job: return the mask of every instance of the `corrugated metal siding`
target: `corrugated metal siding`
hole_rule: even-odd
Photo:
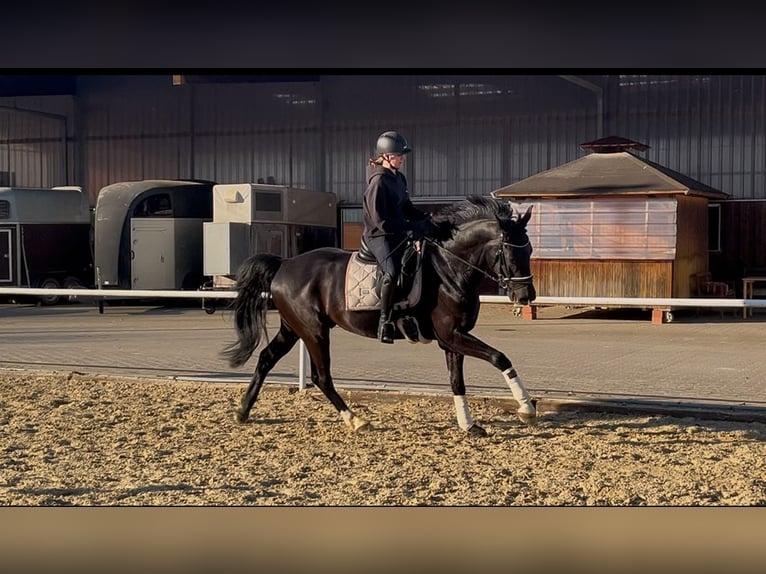
[[[194,177],[212,180],[221,183],[235,183],[252,182],[273,177],[276,183],[318,190],[321,186],[321,169],[318,121],[320,104],[315,83],[288,84],[271,83],[267,84],[202,85],[189,88],[194,90]]]
[[[66,116],[54,117],[58,112],[49,111],[47,116],[38,112],[38,108],[44,108],[43,101],[47,98],[0,98],[0,159],[1,184],[23,187],[49,187],[68,184],[67,163]],[[66,104],[60,98],[56,99],[48,97],[47,101],[55,108]]]
[[[189,101],[185,94],[171,86],[142,88],[135,91],[114,89],[110,86],[105,91],[85,92],[82,104],[82,146],[85,165],[86,187],[94,204],[100,189],[115,182],[148,179],[181,179],[189,177],[191,164],[189,129],[190,118]]]
[[[620,135],[652,146],[643,156],[739,198],[766,198],[766,75],[629,75],[586,78],[605,85],[605,133],[597,134],[596,94],[556,75],[433,75],[322,76],[321,82],[171,85],[169,77],[84,77],[78,88],[79,119],[74,117],[72,97],[3,98],[0,102],[68,116],[69,138],[79,138],[77,145],[64,149],[61,121],[0,110],[0,171],[14,171],[16,185],[47,186],[68,183],[84,185],[94,199],[101,187],[120,180],[156,178],[199,178],[230,184],[271,176],[280,183],[335,192],[341,201],[359,203],[365,186],[365,167],[377,135],[386,128],[402,130],[415,150],[405,168],[413,196],[461,196],[489,191],[583,156],[578,144],[606,135]]]
[[[652,146],[644,156],[740,199],[766,198],[766,136],[764,109],[766,105],[766,76],[760,75],[649,75],[645,76],[621,76],[617,120],[617,134]]]
[[[595,100],[587,93],[586,111],[573,112],[566,109],[566,100],[579,88],[554,77],[504,76],[438,76],[335,77],[322,80],[322,93],[329,102],[325,125],[330,144],[326,180],[330,189],[346,202],[359,203],[364,189],[363,168],[379,132],[393,128],[404,133],[414,150],[405,169],[412,196],[454,197],[474,194],[487,195],[496,188],[555,165],[557,160],[568,161],[577,157],[578,143],[596,137]],[[554,119],[533,112],[544,101],[555,108]]]

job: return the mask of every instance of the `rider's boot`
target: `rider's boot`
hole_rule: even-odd
[[[395,327],[392,321],[392,315],[394,300],[395,281],[391,274],[384,274],[381,280],[380,295],[380,307],[381,311],[378,332],[378,337],[381,342],[391,344],[394,342]]]

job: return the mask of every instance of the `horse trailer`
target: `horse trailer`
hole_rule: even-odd
[[[54,288],[81,288],[92,285],[93,269],[90,212],[89,201],[80,187],[24,188],[0,187],[0,286],[11,287]],[[44,306],[59,303],[60,296],[46,296],[37,298]]]
[[[218,184],[213,187],[213,221],[203,223],[204,245],[204,275],[212,278],[212,288],[229,288],[233,285],[238,267],[250,255],[256,253],[269,253],[286,258],[317,248],[337,245],[337,200],[335,194],[271,184],[242,183],[238,184]]]
[[[95,211],[95,260],[96,284],[101,288],[148,290],[196,290],[203,284],[202,263],[203,254],[202,245],[203,223],[212,219],[212,182],[172,180],[145,180],[115,183],[102,188],[98,196]]]

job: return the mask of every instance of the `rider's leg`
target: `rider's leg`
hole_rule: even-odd
[[[400,260],[401,255],[402,237],[369,237],[365,238],[367,246],[375,255],[382,274],[379,286],[380,296],[380,319],[378,329],[378,337],[381,342],[388,343],[393,343],[395,334],[395,327],[392,320],[396,282],[401,265]]]
[[[378,337],[381,342],[386,343],[393,343],[395,330],[392,320],[392,314],[394,302],[395,278],[389,273],[385,273],[381,279],[380,288],[380,308],[381,310],[378,331]]]

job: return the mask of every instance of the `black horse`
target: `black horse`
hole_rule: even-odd
[[[425,342],[435,339],[445,352],[459,427],[473,436],[486,436],[486,431],[473,421],[466,401],[463,365],[465,355],[486,360],[501,371],[519,407],[516,414],[529,425],[535,421],[536,409],[508,357],[470,334],[477,321],[480,303],[477,290],[481,281],[488,275],[507,291],[511,301],[524,305],[536,298],[529,264],[532,248],[525,228],[531,216],[531,207],[522,215],[515,214],[508,203],[482,197],[472,197],[434,213],[433,219],[440,229],[450,229],[444,242],[428,241],[423,251],[421,295],[417,304],[405,312],[415,319]],[[347,310],[344,280],[351,253],[337,248],[320,248],[286,259],[267,254],[255,254],[240,265],[236,287],[238,294],[233,303],[238,340],[225,348],[223,354],[233,367],[241,366],[249,359],[266,335],[266,316],[271,300],[280,317],[280,329],[261,352],[252,379],[236,413],[237,422],[245,423],[267,375],[277,362],[302,338],[310,357],[312,381],[337,409],[343,421],[353,430],[369,427],[369,423],[354,414],[334,388],[330,370],[330,330],[336,325],[352,333],[371,338],[376,337],[380,311]]]

